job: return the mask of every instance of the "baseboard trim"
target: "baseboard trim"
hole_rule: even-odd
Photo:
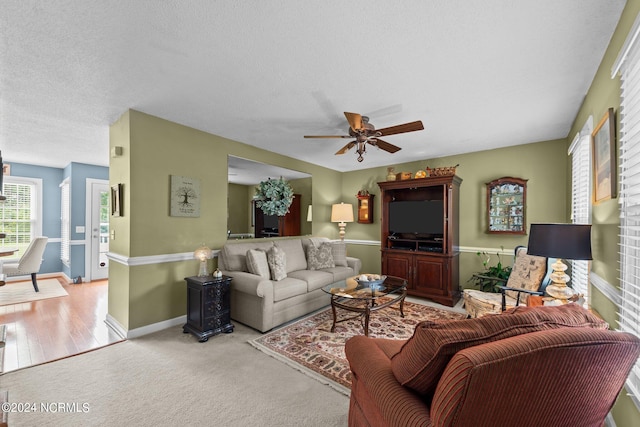
[[[186,315],[184,315],[174,318],[144,326],[139,328],[128,330],[123,326],[114,318],[111,315],[107,314],[105,322],[117,335],[123,339],[133,339],[169,328],[175,326],[186,324]]]

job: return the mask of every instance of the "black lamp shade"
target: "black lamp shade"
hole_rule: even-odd
[[[571,260],[592,260],[591,243],[591,225],[577,224],[531,224],[530,228],[527,254],[552,258],[559,258]]]

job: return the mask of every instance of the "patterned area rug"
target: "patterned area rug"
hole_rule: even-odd
[[[333,320],[331,308],[327,308],[315,314],[249,341],[251,345],[264,352],[311,376],[345,394],[350,394],[351,375],[344,351],[345,342],[351,337],[364,334],[361,319],[357,318],[337,323],[334,333],[330,332]],[[465,314],[435,308],[415,303],[405,302],[403,311],[406,317],[402,318],[396,305],[381,310],[371,314],[369,328],[369,337],[395,339],[406,339],[411,337],[416,325],[423,320],[442,321],[466,318]],[[338,310],[338,320],[353,317],[355,313]]]

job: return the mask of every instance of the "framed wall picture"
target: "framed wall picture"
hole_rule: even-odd
[[[170,216],[187,217],[200,217],[200,181],[197,179],[181,176],[172,175],[170,187]]]
[[[614,108],[609,108],[606,113],[592,133],[593,171],[594,169],[594,203],[596,203],[616,197],[616,171],[615,132],[615,123]]]
[[[123,184],[117,184],[112,186],[111,187],[111,215],[117,217],[124,216],[123,207]]]

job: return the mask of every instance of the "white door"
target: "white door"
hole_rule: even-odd
[[[90,227],[90,280],[95,280],[106,279],[108,276],[108,261],[107,254],[109,250],[109,186],[107,182],[98,182],[94,179],[91,183],[91,201],[90,216],[91,220]]]

